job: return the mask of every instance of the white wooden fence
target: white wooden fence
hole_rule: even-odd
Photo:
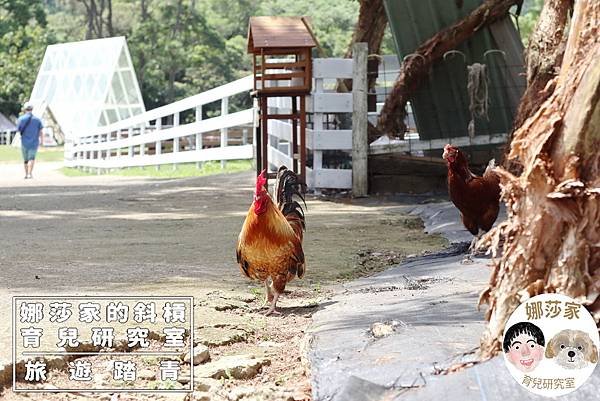
[[[240,93],[248,93],[253,87],[252,77],[249,76],[202,93],[115,123],[108,126],[98,128],[89,133],[80,134],[66,140],[65,147],[65,166],[104,169],[156,165],[201,162],[215,160],[249,159],[253,158],[252,144],[247,144],[247,134],[254,120],[254,109],[252,108],[229,114],[229,98]],[[221,112],[219,116],[202,120],[202,106],[221,101]],[[245,127],[242,144],[230,146],[227,130],[234,127]],[[219,147],[203,148],[203,135],[212,131],[220,131]],[[180,119],[181,113],[193,110],[195,117],[193,122],[181,123]],[[173,122],[168,126],[162,126],[163,120]],[[169,143],[173,143],[169,152],[165,152]]]
[[[312,129],[309,123],[306,133],[307,153],[312,154],[312,168],[307,167],[307,183],[309,188],[329,188],[348,189],[352,188],[352,169],[332,168],[323,167],[323,151],[336,150],[351,152],[352,148],[352,129],[331,129],[325,126],[327,114],[352,113],[353,109],[352,93],[335,93],[335,86],[338,79],[352,79],[353,71],[353,59],[329,58],[327,59],[314,59],[313,64],[313,92],[307,100],[307,113],[312,114]],[[273,167],[283,164],[292,165],[291,132],[291,121],[269,120],[269,160]],[[271,98],[268,106],[273,109],[273,113],[282,114],[289,114],[291,110],[291,100],[287,98]]]
[[[217,160],[252,159],[254,154],[252,144],[230,145],[227,130],[234,127],[246,127],[246,133],[255,121],[256,107],[228,114],[228,98],[237,94],[249,92],[253,86],[252,75],[241,79],[211,90],[141,114],[66,140],[65,147],[65,165],[69,167],[89,168],[98,170],[138,166],[146,166]],[[350,153],[353,147],[352,128],[332,129],[324,124],[328,115],[353,112],[353,93],[335,93],[335,86],[338,79],[353,79],[353,59],[315,59],[313,71],[313,93],[307,98],[307,113],[311,114],[312,123],[306,131],[308,152],[312,157],[312,168],[307,168],[307,183],[309,188],[331,188],[352,189],[352,168],[326,168],[323,163],[323,151],[336,150]],[[292,166],[291,131],[291,121],[269,120],[269,137],[268,158],[274,170],[280,165]],[[269,105],[275,113],[291,114],[291,102],[289,98],[270,98]],[[221,100],[221,115],[202,121],[202,106]],[[220,146],[203,149],[203,134],[220,129]],[[180,113],[191,109],[195,110],[195,121],[180,125]],[[172,121],[171,126],[162,126],[162,120]],[[169,151],[164,151],[172,141]],[[181,143],[188,143],[182,149]],[[349,114],[347,120],[351,126]]]

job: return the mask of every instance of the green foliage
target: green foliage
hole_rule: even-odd
[[[46,13],[41,0],[0,0],[0,36],[2,36],[21,27],[25,26],[32,22],[36,23],[41,26],[46,26]]]
[[[22,103],[27,100],[32,89],[46,46],[52,42],[52,36],[46,28],[46,15],[40,1],[0,0],[0,75],[2,79],[2,85],[0,85],[0,112],[9,115],[19,115]]]
[[[527,45],[530,36],[534,29],[542,9],[544,0],[525,0],[522,15],[517,19],[517,23],[519,30],[520,34],[524,44]]]
[[[184,2],[162,2],[150,10],[148,18],[138,24],[128,39],[146,105],[150,109],[203,91],[230,81],[234,75],[233,70],[235,65],[230,62],[231,52],[226,48],[225,41],[209,24],[204,16]]]
[[[115,34],[126,36],[147,110],[209,89],[249,74],[251,65],[246,48],[246,39],[249,17],[253,15],[309,15],[316,34],[327,55],[342,56],[348,47],[356,21],[359,3],[355,0],[339,0],[334,6],[330,0],[186,0],[113,0],[113,26]],[[86,33],[86,10],[81,2],[73,0],[0,0],[0,73],[4,81],[0,89],[0,113],[17,114],[22,103],[30,94],[47,44],[84,40]],[[231,109],[247,106],[249,99],[232,99]],[[206,106],[206,114],[217,114],[218,105]]]
[[[249,57],[246,53],[246,39],[249,17],[255,15],[307,15],[318,39],[327,56],[343,57],[348,47],[358,17],[359,1],[352,0],[232,0],[112,0],[114,34],[126,36],[147,110],[151,109],[214,87],[249,74],[251,65]],[[30,95],[46,46],[51,43],[84,40],[86,33],[86,10],[82,2],[75,0],[0,0],[0,74],[2,81],[0,88],[0,113],[17,114],[22,103]],[[525,42],[533,30],[543,4],[543,0],[525,0],[522,14],[518,20],[521,34]],[[392,53],[395,48],[388,28],[381,48],[384,53]],[[234,99],[231,103],[232,110],[247,105],[248,99]],[[204,108],[207,114],[217,114],[218,104]]]

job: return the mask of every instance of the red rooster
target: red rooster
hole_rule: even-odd
[[[265,187],[266,181],[264,170],[257,178],[254,200],[247,215],[238,239],[237,248],[237,261],[243,274],[252,279],[256,279],[264,282],[266,291],[265,305],[270,302],[270,307],[265,314],[280,313],[275,311],[277,300],[284,290],[287,283],[297,276],[302,279],[305,271],[305,264],[302,244],[305,225],[304,213],[301,205],[293,198],[297,195],[304,203],[304,199],[300,191],[303,186],[295,173],[283,166],[278,169],[274,192],[276,205]]]
[[[443,156],[447,163],[448,169],[448,177],[447,181],[450,198],[460,212],[463,224],[475,237],[470,247],[472,251],[482,231],[486,232],[490,230],[497,218],[499,212],[500,192],[499,178],[494,169],[494,159],[491,160],[482,176],[477,176],[470,171],[465,155],[457,148],[447,144],[444,149]]]

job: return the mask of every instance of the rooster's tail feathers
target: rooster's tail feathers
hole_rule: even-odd
[[[288,216],[294,216],[293,220],[296,220],[300,222],[303,230],[305,227],[305,221],[303,208],[298,201],[294,200],[294,196],[296,196],[306,205],[302,192],[305,188],[305,184],[301,182],[296,174],[285,166],[281,166],[278,170],[275,186],[275,194],[277,205],[285,217],[291,220]]]

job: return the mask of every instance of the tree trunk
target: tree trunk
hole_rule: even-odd
[[[384,6],[383,0],[361,0],[360,5],[358,21],[354,30],[351,42],[344,57],[347,58],[352,58],[352,52],[353,44],[363,42],[367,43],[368,49],[368,55],[379,55],[387,23],[387,17]],[[368,90],[374,89],[376,77],[368,77]],[[352,87],[352,80],[344,80],[348,92]],[[378,64],[380,58],[376,58]]]
[[[489,322],[486,332],[482,338],[482,356],[491,356],[499,351],[504,326],[511,313],[521,302],[540,293],[559,292],[570,296],[587,305],[597,321],[600,317],[600,154],[600,58],[600,43],[597,38],[600,21],[600,3],[596,0],[578,0],[575,5],[560,73],[552,82],[555,87],[554,91],[532,116],[515,132],[509,155],[511,159],[518,158],[523,166],[523,174],[517,178],[503,169],[499,169],[509,219],[484,236],[482,243],[491,245],[495,254],[501,238],[505,239],[502,256],[494,260],[495,269],[491,277],[489,287],[482,293],[480,302],[487,302],[489,306],[486,316]]]
[[[435,61],[441,59],[446,52],[454,49],[484,27],[498,20],[507,16],[510,7],[521,2],[521,0],[487,0],[469,15],[455,24],[439,32],[416,49],[414,53],[402,65],[400,74],[392,90],[385,103],[380,115],[377,128],[385,134],[403,134],[405,130],[404,119],[406,115],[405,108],[407,102],[414,93],[423,79],[427,76]]]
[[[107,4],[108,12],[106,20],[107,31],[110,38],[114,36],[113,19],[112,0],[107,0]]]
[[[388,23],[383,0],[360,0],[359,16],[352,38],[351,42],[345,54],[344,58],[352,58],[353,43],[366,42],[368,47],[368,55],[372,57],[380,54],[381,48],[386,27]],[[337,83],[336,92],[348,92],[352,90],[352,79],[340,79]],[[371,142],[381,136],[381,132],[371,123],[367,121],[368,131],[368,141]],[[368,76],[367,83],[368,93],[374,89],[376,81],[376,76]],[[379,59],[377,56],[377,65],[379,65]],[[348,117],[339,117],[342,119]]]
[[[514,122],[515,129],[522,126],[526,119],[533,115],[544,101],[551,95],[554,89],[552,86],[547,87],[548,83],[558,74],[562,60],[567,37],[566,27],[569,20],[569,14],[572,10],[573,5],[572,0],[549,0],[545,3],[533,33],[530,38],[526,52],[527,66],[527,88],[521,100]]]

